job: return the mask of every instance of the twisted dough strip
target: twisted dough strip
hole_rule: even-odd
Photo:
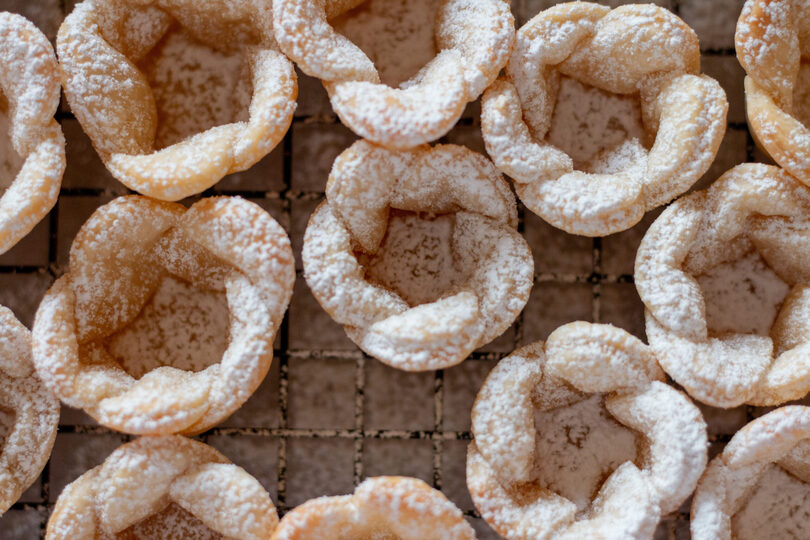
[[[64,21],[56,40],[65,92],[71,107],[110,172],[129,188],[154,198],[173,201],[202,192],[228,174],[248,169],[273,149],[284,136],[292,120],[297,94],[297,84],[293,66],[276,48],[268,5],[261,2],[233,2],[222,0],[191,2],[180,0],[85,0]],[[161,149],[156,149],[155,135],[159,119],[154,96],[145,75],[137,65],[171,28],[173,19],[196,39],[218,50],[241,51],[247,56],[252,93],[248,119],[217,126]]]
[[[486,147],[496,166],[515,180],[516,193],[529,208],[551,224],[575,235],[602,236],[625,230],[638,222],[645,212],[666,203],[690,188],[710,167],[724,135],[728,105],[722,88],[713,79],[699,74],[699,45],[694,31],[669,11],[653,5],[626,5],[613,10],[593,3],[575,2],[553,6],[537,15],[518,31],[515,50],[507,67],[507,77],[500,79],[485,92],[482,103],[482,132]],[[633,139],[624,150],[631,152],[624,170],[575,170],[572,158],[546,141],[556,103],[560,74],[616,94],[640,94],[643,122],[652,144],[649,152]]]
[[[803,1],[785,0],[747,0],[738,22],[735,38],[737,57],[748,75],[745,79],[746,102],[748,122],[759,144],[778,164],[804,183],[810,185],[810,131],[805,124],[808,119],[804,113],[806,98],[804,90],[807,86],[807,70],[802,68],[802,60],[810,57],[810,5]]]
[[[694,540],[729,540],[734,537],[732,530],[732,517],[743,508],[758,482],[773,463],[805,483],[810,482],[810,408],[803,406],[784,406],[752,421],[735,434],[722,453],[713,459],[701,478],[692,503],[691,514],[691,533]]]
[[[210,446],[178,436],[140,438],[118,448],[99,466],[87,472],[65,488],[59,497],[48,523],[46,536],[47,540],[92,540],[127,533],[127,529],[134,528],[133,537],[139,537],[136,529],[146,520],[166,510],[177,512],[177,507],[189,513],[211,530],[227,538],[254,539],[269,539],[278,522],[276,510],[269,495],[257,480]],[[173,530],[167,520],[156,524],[161,538],[179,538],[183,530]]]
[[[273,535],[271,540],[318,540],[326,538],[384,538],[393,537],[403,540],[474,540],[476,536],[472,528],[464,519],[460,510],[440,492],[418,479],[401,477],[376,477],[364,480],[356,489],[353,495],[317,498],[304,503],[284,516]]]
[[[54,118],[60,95],[57,61],[50,43],[35,25],[20,15],[0,11],[0,102],[7,101],[10,127],[10,136],[13,149],[24,161],[14,180],[3,179],[3,184],[11,184],[0,199],[0,253],[6,252],[34,228],[56,203],[65,166],[65,142],[61,128]]]
[[[533,261],[529,248],[516,229],[517,217],[514,199],[502,177],[484,157],[460,146],[444,145],[396,152],[360,140],[340,155],[334,164],[326,190],[327,201],[321,204],[310,219],[304,239],[303,256],[306,280],[317,300],[360,348],[391,366],[410,371],[430,370],[456,365],[475,349],[505,332],[525,305],[533,282]],[[470,271],[465,281],[436,301],[412,307],[395,292],[369,282],[353,248],[375,254],[387,229],[390,208],[414,212],[455,213],[455,223],[451,247],[455,258]]]
[[[435,140],[449,131],[461,115],[467,103],[475,100],[496,77],[509,58],[514,40],[514,19],[506,0],[441,0],[437,15],[435,42],[437,56],[417,74],[396,89],[382,84],[371,59],[358,47],[331,27],[329,19],[359,4],[363,1],[305,0],[273,0],[274,24],[279,46],[306,73],[322,80],[329,94],[333,108],[345,125],[364,138],[390,148],[408,148]]]
[[[805,396],[810,389],[810,366],[807,361],[809,334],[805,316],[808,299],[807,285],[810,280],[810,259],[807,255],[807,216],[810,211],[810,190],[777,167],[746,163],[727,172],[708,189],[679,199],[658,218],[645,235],[637,254],[634,280],[646,308],[647,334],[663,368],[695,398],[713,406],[732,407],[740,404],[775,405]],[[755,248],[777,275],[792,287],[768,336],[732,333],[714,336],[708,330],[704,297],[695,277],[724,262],[733,261]]]
[[[473,501],[486,521],[500,534],[509,539],[560,538],[651,538],[661,515],[674,511],[693,490],[707,462],[707,442],[706,426],[698,409],[686,396],[662,382],[664,376],[649,348],[636,338],[613,326],[574,322],[554,331],[545,344],[538,342],[517,351],[500,362],[492,371],[479,392],[472,410],[472,428],[475,438],[468,448],[467,481]],[[644,458],[643,469],[630,461],[621,464],[602,485],[586,514],[576,518],[577,507],[573,502],[540,484],[534,471],[544,466],[544,457],[535,452],[535,408],[543,411],[571,406],[590,393],[606,394],[605,407],[621,423],[643,434],[641,454]]]
[[[198,433],[218,423],[243,404],[262,381],[272,361],[273,341],[291,296],[294,279],[294,264],[290,243],[283,229],[257,205],[239,198],[209,198],[200,201],[187,210],[179,204],[164,203],[136,196],[119,198],[97,210],[79,232],[70,250],[70,271],[54,283],[39,307],[34,326],[34,361],[43,380],[67,404],[84,410],[102,424],[128,433],[147,434]],[[225,290],[230,315],[229,344],[220,362],[195,373],[168,366],[156,367],[137,380],[124,371],[107,349],[104,340],[132,322],[166,276],[172,274],[205,290]]]
[[[31,334],[14,316],[8,308],[0,306],[0,406],[13,413],[12,426],[4,426],[8,432],[0,448],[0,514],[6,511],[37,478],[48,459],[55,440],[59,418],[59,402],[36,375],[31,357]]]

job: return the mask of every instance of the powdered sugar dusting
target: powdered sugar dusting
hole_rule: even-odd
[[[166,277],[138,316],[120,332],[107,339],[107,348],[126,372],[137,378],[160,366],[171,366],[182,370],[198,372],[220,361],[229,343],[229,313],[225,294],[221,292],[198,290],[186,283],[171,277]]]
[[[768,336],[771,328],[783,301],[789,290],[789,286],[770,269],[758,253],[752,252],[734,261],[716,266],[697,278],[705,300],[707,324],[710,333],[719,334],[730,332]]]
[[[766,538],[776,540],[807,538],[810,530],[810,486],[788,473],[777,465],[770,465],[761,476],[752,494],[739,512],[732,517],[731,529],[733,537],[739,540],[760,540]]]
[[[367,279],[394,291],[408,303],[411,307],[436,300],[460,281],[464,274],[464,269],[455,265],[451,246],[453,229],[455,220],[451,214],[433,217],[423,217],[417,214],[403,212],[391,216],[385,237],[378,251],[373,255],[357,253],[358,259],[365,268]]]
[[[384,84],[395,87],[410,79],[437,54],[434,37],[436,18],[439,4],[439,0],[368,0],[356,8],[338,17],[331,21],[336,31],[344,35],[359,47],[373,62]]]
[[[623,462],[636,460],[637,433],[617,423],[604,407],[603,396],[594,394],[574,404],[546,411],[535,411],[536,439],[536,454],[535,475],[542,485],[567,498],[575,504],[580,516],[590,509],[591,502],[603,483]]]
[[[164,148],[212,127],[248,119],[248,108],[252,91],[244,54],[240,52],[227,53],[219,51],[197,40],[184,30],[176,29],[167,33],[162,39],[139,64],[151,87],[157,107],[158,123],[155,144],[156,149]]]
[[[644,141],[646,136],[642,122],[640,104],[638,96],[612,94],[601,89],[589,86],[570,77],[562,77],[547,141],[571,157],[576,168],[580,169],[602,151],[618,146],[629,139]]]

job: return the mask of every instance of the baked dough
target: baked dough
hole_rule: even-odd
[[[265,377],[273,358],[273,342],[291,296],[295,277],[293,254],[285,230],[257,205],[237,197],[204,198],[188,209],[179,204],[162,202],[138,196],[121,197],[99,208],[81,228],[71,247],[69,271],[55,282],[45,296],[37,312],[34,325],[34,362],[42,379],[66,405],[83,409],[101,424],[127,433],[142,434],[200,433],[225,419],[246,401]],[[210,316],[189,302],[200,300],[201,305],[214,304]],[[213,332],[212,346],[199,350]]]
[[[65,141],[61,128],[53,117],[59,104],[60,90],[57,62],[50,42],[35,25],[20,15],[0,11],[0,129],[7,129],[7,140],[0,140],[0,253],[6,252],[31,231],[48,213],[56,203],[65,167]]]
[[[117,448],[102,464],[87,472],[66,487],[60,495],[47,525],[46,540],[92,540],[106,538],[135,538],[143,540],[157,540],[167,538],[190,538],[199,539],[237,538],[247,540],[269,540],[279,520],[275,507],[269,495],[257,480],[214,449],[202,443],[178,436],[144,437]]]
[[[517,219],[515,200],[506,182],[486,158],[464,147],[452,145],[425,146],[405,151],[392,151],[361,140],[342,153],[334,163],[326,190],[326,199],[311,216],[305,235],[302,253],[306,280],[316,299],[360,348],[388,365],[408,371],[435,370],[460,363],[474,350],[502,334],[514,321],[527,301],[533,282],[533,261],[530,249],[516,229]],[[417,212],[428,219],[428,231],[421,229]],[[374,260],[388,256],[393,260],[377,265]],[[434,247],[426,257],[421,250],[426,244]],[[430,238],[431,226],[440,233]],[[391,238],[396,229],[405,234]]]
[[[588,236],[604,236],[630,228],[638,222],[646,212],[671,201],[695,183],[710,168],[725,132],[728,103],[719,83],[700,73],[700,51],[696,33],[667,9],[652,5],[626,5],[613,9],[593,3],[573,2],[554,6],[535,16],[517,32],[516,45],[507,67],[507,76],[498,80],[485,92],[482,102],[482,132],[486,148],[496,166],[515,181],[515,191],[526,206],[549,223],[569,233]],[[609,93],[632,96],[639,98],[646,139],[629,138],[591,157],[588,163],[575,164],[571,156],[550,143],[547,136],[558,101],[561,76],[566,76]]]
[[[474,540],[476,536],[472,528],[465,520],[460,510],[440,492],[433,489],[421,480],[403,477],[375,477],[364,480],[356,489],[353,495],[317,498],[300,505],[284,516],[271,540],[319,540],[327,538],[338,540],[346,540],[360,538],[396,538],[402,540]]]
[[[692,492],[707,463],[707,431],[700,411],[684,394],[662,382],[665,377],[651,350],[635,337],[614,326],[575,322],[556,329],[545,344],[539,341],[513,353],[494,367],[477,396],[472,411],[473,440],[467,451],[467,484],[474,503],[488,524],[507,539],[652,538],[661,516],[676,510]]]
[[[2,434],[0,441],[0,515],[8,509],[37,478],[48,460],[55,440],[60,413],[59,402],[40,380],[35,372],[31,356],[31,333],[14,316],[8,308],[0,306],[0,427]]]
[[[683,197],[666,209],[647,231],[638,250],[635,265],[635,283],[646,310],[646,334],[664,370],[694,398],[715,407],[733,407],[744,403],[773,406],[804,397],[810,390],[808,314],[810,267],[807,244],[810,210],[810,189],[779,168],[758,164],[743,164],[728,171],[708,189]],[[721,295],[707,296],[705,277],[720,266],[732,264],[753,255],[757,262],[748,273],[716,277],[725,288],[744,283],[755,291],[753,304],[740,309]],[[768,314],[773,307],[773,312],[760,330],[740,327],[736,322],[753,314]],[[770,280],[781,295],[766,305]]]
[[[65,94],[72,109],[109,171],[129,188],[156,199],[174,201],[197,194],[214,185],[225,175],[246,170],[267,154],[281,141],[291,124],[297,95],[297,83],[292,63],[276,49],[269,2],[210,0],[195,2],[183,0],[87,0],[78,4],[61,26],[56,40]]]
[[[421,1],[417,4],[433,13],[434,35],[436,56],[414,75],[395,87],[381,82],[379,72],[367,53],[334,28],[334,18],[359,5],[361,10],[374,3],[379,4],[385,0],[273,0],[275,33],[281,48],[306,74],[322,80],[329,94],[332,107],[345,125],[364,138],[387,147],[403,149],[432,141],[446,134],[461,116],[467,103],[475,100],[496,77],[508,59],[514,42],[514,19],[507,0],[459,0]],[[377,40],[392,40],[392,31],[383,30],[362,32],[372,48]],[[402,45],[396,53],[404,56],[412,54],[410,46]],[[390,10],[381,8],[380,19]]]
[[[748,123],[757,142],[778,164],[805,184],[810,184],[810,131],[807,126],[810,116],[810,67],[806,62],[810,57],[810,4],[800,0],[747,0],[744,6],[737,27],[735,38],[737,57],[747,74],[745,81],[746,104]]]

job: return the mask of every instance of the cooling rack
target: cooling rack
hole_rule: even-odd
[[[199,436],[260,480],[282,513],[314,496],[347,493],[367,475],[402,474],[419,477],[441,490],[462,508],[481,538],[498,538],[477,515],[467,493],[464,476],[466,446],[470,439],[469,414],[473,399],[490,368],[517,347],[544,338],[557,326],[575,320],[613,323],[644,338],[643,308],[633,286],[633,259],[641,237],[658,212],[651,213],[633,229],[607,238],[587,239],[556,231],[519,205],[520,228],[535,254],[535,286],[526,308],[511,329],[456,368],[420,374],[406,374],[387,367],[360,352],[314,300],[302,278],[300,250],[307,219],[321,199],[331,163],[356,138],[336,120],[320,83],[299,73],[299,105],[292,127],[280,146],[249,171],[229,176],[203,195],[238,195],[259,203],[285,227],[293,240],[298,277],[291,305],[278,334],[271,373],[253,397],[225,423]],[[67,168],[57,207],[28,237],[0,259],[0,304],[9,306],[29,328],[38,302],[49,285],[66,270],[69,245],[79,227],[95,208],[128,191],[108,174],[64,101],[57,115],[67,138]],[[744,122],[743,71],[736,62],[732,34],[743,0],[661,0],[655,2],[674,11],[700,34],[704,72],[721,82],[731,103],[727,134],[713,167],[695,188],[703,188],[735,163],[767,160],[755,147]],[[0,538],[27,540],[44,537],[45,523],[62,488],[130,438],[99,426],[80,411],[64,408],[52,457],[40,478],[0,520]],[[0,9],[23,13],[53,39],[64,15],[73,9],[73,0],[0,0]],[[702,406],[710,427],[711,457],[719,452],[735,431],[761,412],[749,406],[725,411]],[[472,103],[457,126],[441,141],[463,144],[482,152],[478,105]],[[688,503],[661,522],[655,539],[689,538]],[[512,5],[518,25],[556,2],[548,0],[515,0]],[[612,6],[633,2],[607,1]]]

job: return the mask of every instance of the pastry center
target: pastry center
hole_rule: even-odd
[[[571,405],[544,411],[535,410],[536,444],[536,454],[535,473],[540,485],[565,497],[575,504],[580,515],[585,513],[604,482],[620,465],[637,458],[637,437],[635,432],[618,423],[604,407],[604,400],[601,395],[595,394]]]
[[[435,22],[439,5],[439,0],[368,0],[356,8],[335,18],[331,22],[336,31],[344,35],[361,49],[372,60],[380,75],[381,82],[392,87],[397,87],[410,79],[436,56],[437,52],[434,38]]]
[[[590,86],[570,77],[561,76],[559,89],[547,139],[550,143],[571,157],[577,170],[596,173],[612,173],[632,167],[640,158],[639,153],[646,157],[646,151],[643,145],[646,137],[642,121],[640,102],[638,96],[618,95]]]
[[[132,377],[139,378],[159,366],[169,366],[188,371],[198,372],[220,361],[228,345],[229,339],[229,312],[224,292],[204,290],[173,277],[165,277],[154,294],[134,320],[123,329],[106,340],[107,350]]]
[[[179,26],[174,25],[138,64],[139,69],[144,73],[152,89],[156,104],[158,119],[155,148],[159,150],[216,126],[248,120],[252,87],[248,63],[243,52],[228,53],[217,50],[197,40]]]
[[[771,464],[760,478],[752,493],[745,504],[731,519],[732,536],[739,540],[755,540],[765,538],[780,540],[807,538],[810,527],[810,486],[791,475],[778,466]]]
[[[117,534],[116,538],[120,540],[162,540],[168,538],[175,538],[187,540],[218,540],[224,538],[222,535],[210,529],[200,520],[174,503],[171,503],[163,510],[148,517]]]
[[[452,239],[455,220],[453,215],[430,216],[392,210],[386,234],[376,254],[356,253],[358,259],[364,267],[367,279],[372,283],[379,285],[395,292],[412,307],[437,300],[461,281],[462,270],[453,258]]]
[[[23,165],[23,159],[15,150],[13,146],[10,134],[11,124],[7,102],[4,96],[0,95],[0,196],[12,184]]]
[[[710,334],[738,333],[768,336],[786,295],[791,287],[778,277],[757,252],[753,251],[736,260],[716,266],[697,278],[705,300],[707,322]]]
[[[810,127],[810,60],[806,59],[802,59],[793,95],[793,115],[798,120],[806,127]]]
[[[6,441],[10,433],[12,432],[16,418],[16,414],[13,410],[2,407],[0,407],[0,451],[5,447]]]
[[[384,530],[378,530],[368,531],[358,536],[351,536],[345,540],[400,540],[400,537],[394,534],[383,529]]]

